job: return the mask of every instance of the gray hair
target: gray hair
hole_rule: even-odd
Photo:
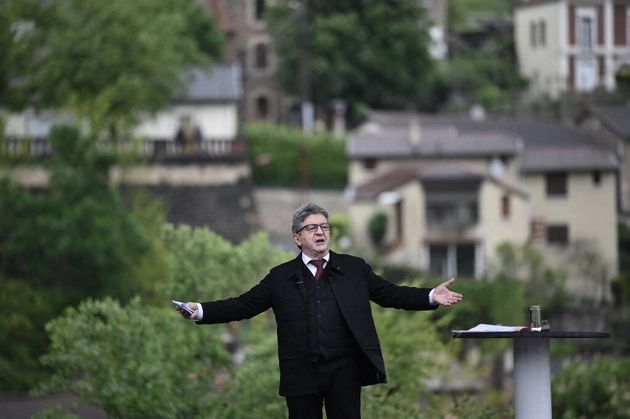
[[[309,216],[315,214],[322,214],[328,221],[329,215],[327,210],[322,207],[312,203],[306,203],[302,205],[294,212],[292,220],[292,233],[295,235],[300,228],[303,221]]]

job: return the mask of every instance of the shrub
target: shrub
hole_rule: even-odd
[[[630,359],[615,359],[597,356],[590,363],[583,360],[576,360],[566,365],[553,381],[552,388],[553,417],[561,419],[594,418],[620,419],[630,417]]]
[[[347,184],[347,158],[345,152],[345,139],[328,134],[316,134],[307,136],[297,129],[264,124],[251,124],[246,127],[249,157],[253,168],[253,178],[256,185],[262,186],[285,187],[301,187],[333,189],[345,188]]]
[[[43,363],[54,371],[50,378],[41,385],[40,392],[71,392],[78,395],[81,400],[103,409],[109,417],[144,418],[202,417],[208,407],[208,390],[214,388],[213,379],[231,366],[230,358],[220,338],[221,328],[198,327],[192,322],[186,322],[171,308],[159,308],[146,306],[137,298],[124,307],[109,297],[99,301],[87,300],[77,308],[70,308],[60,317],[50,322],[46,327],[52,341],[50,353],[43,357]]]
[[[373,244],[377,247],[381,247],[384,238],[387,230],[387,217],[383,212],[378,212],[371,216],[368,222],[368,230],[369,236]]]

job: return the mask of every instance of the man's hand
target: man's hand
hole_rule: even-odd
[[[433,301],[441,305],[448,306],[455,304],[461,300],[462,300],[463,296],[462,294],[449,290],[448,287],[456,281],[453,277],[447,281],[441,284],[434,289],[433,296]]]
[[[192,313],[193,314],[190,314],[183,309],[179,307],[176,306],[176,309],[184,318],[189,319],[197,319],[198,315],[198,308],[197,303],[193,302],[187,302],[186,305],[191,309]]]

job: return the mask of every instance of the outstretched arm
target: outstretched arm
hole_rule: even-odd
[[[448,287],[456,281],[453,277],[447,281],[439,285],[435,288],[432,296],[434,302],[445,306],[449,306],[457,303],[462,300],[463,296],[462,294],[449,290]]]

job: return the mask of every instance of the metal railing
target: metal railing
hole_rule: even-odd
[[[193,156],[200,157],[240,156],[245,154],[245,142],[240,139],[205,139],[193,142],[177,142],[173,140],[155,139],[147,139],[112,143],[108,141],[99,141],[97,145],[100,150],[111,150],[127,154],[136,155],[140,158],[163,158]],[[52,155],[54,151],[51,142],[46,138],[5,138],[0,140],[0,158],[11,158],[28,157],[36,159],[41,158],[46,158]]]

